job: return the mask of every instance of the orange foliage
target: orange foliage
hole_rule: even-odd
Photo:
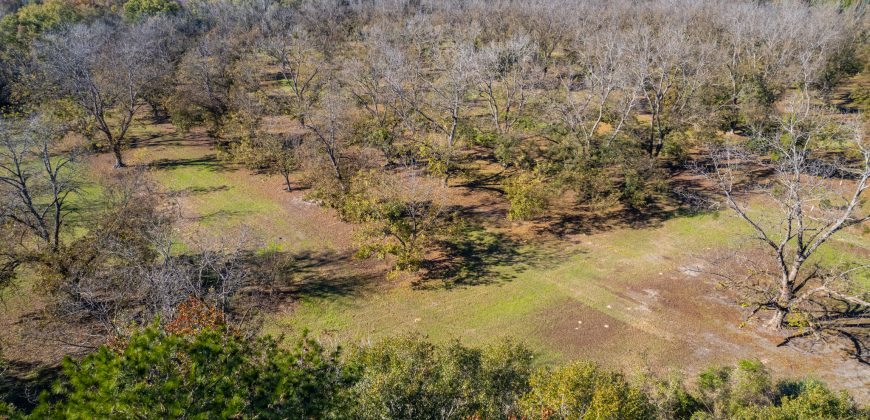
[[[194,335],[205,329],[219,329],[226,326],[224,314],[216,308],[207,304],[196,298],[190,297],[180,305],[173,320],[164,326],[164,330],[168,333],[182,335]]]

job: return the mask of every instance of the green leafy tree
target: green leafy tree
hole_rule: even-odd
[[[530,391],[523,396],[520,403],[527,418],[548,419],[574,419],[579,418],[602,419],[646,419],[654,417],[654,409],[647,396],[642,390],[630,384],[621,373],[607,371],[590,362],[576,362],[561,368],[552,370],[545,369],[535,372],[530,379]]]
[[[770,374],[761,362],[753,360],[745,360],[738,362],[736,368],[728,367],[712,367],[699,374],[698,387],[701,402],[715,415],[720,416],[732,414],[741,407],[766,405],[772,402],[774,395],[774,389]]]
[[[506,339],[484,348],[481,355],[482,370],[480,379],[483,393],[480,410],[484,418],[517,418],[519,414],[518,397],[529,390],[529,381],[532,371],[533,354],[527,347],[510,339]]]
[[[436,345],[420,337],[387,339],[372,346],[357,349],[349,361],[352,370],[359,372],[358,381],[353,389],[353,399],[357,401],[351,417],[368,419],[379,418],[428,419],[461,418],[509,418],[516,415],[514,403],[525,387],[530,370],[531,354],[527,349],[512,342],[504,342],[483,350],[465,347],[455,341],[442,345]]]
[[[630,209],[637,211],[642,211],[652,204],[661,193],[666,190],[666,175],[657,165],[655,159],[648,159],[641,157],[635,160],[631,160],[622,165],[623,177],[622,187],[620,193],[620,201]]]
[[[79,21],[82,17],[82,13],[74,6],[73,2],[61,0],[49,0],[44,2],[33,2],[22,7],[15,12],[7,15],[0,19],[0,38],[5,43],[13,44],[22,48],[26,47],[37,37],[44,32],[58,29],[64,25]]]
[[[131,22],[139,20],[146,17],[166,13],[175,13],[180,9],[180,5],[176,2],[171,0],[130,0],[123,4],[123,16],[126,21]]]
[[[683,379],[679,373],[672,373],[664,378],[655,378],[642,375],[645,387],[645,391],[656,408],[657,418],[676,419],[683,419],[690,418],[695,413],[704,409],[700,401],[685,386]]]
[[[360,243],[359,255],[363,257],[375,256],[381,258],[391,255],[396,258],[395,270],[415,271],[419,269],[426,251],[430,249],[439,230],[444,214],[443,197],[446,193],[443,187],[410,171],[393,176],[379,174],[373,171],[362,172],[355,177],[350,194],[345,202],[344,212],[347,218],[364,222],[364,227],[359,231]]]
[[[54,395],[45,395],[32,415],[37,418],[98,418],[108,415],[123,418],[145,417],[152,418],[321,418],[329,415],[339,405],[345,375],[336,362],[336,355],[327,353],[313,341],[305,339],[298,342],[294,348],[285,351],[274,339],[245,340],[225,331],[209,329],[190,335],[168,333],[155,327],[150,327],[131,336],[125,348],[117,350],[105,346],[78,362],[69,359],[64,362],[64,380],[55,385]]]
[[[724,418],[747,419],[853,419],[866,418],[867,413],[860,410],[846,392],[835,393],[818,381],[782,382],[774,384],[770,371],[758,360],[742,360],[734,367],[711,367],[700,374],[698,380],[698,398],[703,408],[694,413],[692,419]]]
[[[524,172],[518,175],[508,179],[504,183],[504,189],[510,204],[508,215],[509,220],[528,220],[544,212],[549,204],[550,192],[544,180],[536,174]]]
[[[786,395],[782,397],[780,403],[762,408],[751,407],[740,410],[735,417],[744,419],[773,420],[803,419],[866,419],[869,414],[866,410],[860,410],[849,395],[844,392],[837,393],[832,391],[823,384],[816,381],[808,381],[797,384],[799,389],[794,395]]]

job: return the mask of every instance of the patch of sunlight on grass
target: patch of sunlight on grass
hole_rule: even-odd
[[[847,269],[869,264],[866,256],[870,251],[870,243],[864,243],[858,244],[849,240],[843,241],[835,240],[831,240],[820,247],[807,263],[818,263],[825,267],[835,267],[841,269]],[[853,281],[858,293],[865,293],[870,292],[870,269],[865,269],[856,271],[849,277]]]
[[[244,226],[250,228],[254,236],[267,242],[272,242],[283,249],[309,249],[320,245],[305,235],[293,223],[277,200],[257,188],[251,188],[252,177],[240,176],[237,169],[218,160],[208,149],[170,146],[135,150],[134,159],[151,163],[155,167],[151,172],[153,179],[168,189],[183,195],[184,209],[197,217],[196,224],[210,230],[223,231]]]
[[[39,273],[27,268],[19,268],[16,274],[16,277],[12,284],[0,289],[0,309],[11,312],[28,309],[36,293],[36,289],[39,283],[40,278]]]
[[[252,192],[242,183],[212,165],[180,165],[175,167],[154,171],[155,179],[173,191],[188,195],[187,201],[192,204],[192,210],[201,217],[200,224],[209,227],[222,228],[244,224],[257,216],[280,214],[282,209],[278,203]],[[285,223],[279,218],[274,218],[274,226],[280,227]]]
[[[191,252],[191,248],[188,244],[183,241],[179,239],[173,239],[170,247],[170,251],[171,255],[183,255]]]
[[[495,283],[470,287],[449,289],[419,290],[397,287],[385,292],[360,296],[343,296],[335,298],[309,298],[303,300],[291,318],[279,320],[269,328],[274,332],[284,332],[288,329],[293,330],[310,329],[315,335],[334,334],[354,340],[360,340],[413,331],[424,333],[436,340],[460,338],[474,344],[485,343],[493,337],[509,335],[522,325],[522,317],[562,296],[564,292],[556,285],[535,281],[536,272],[528,271],[517,274],[516,278],[506,283]]]

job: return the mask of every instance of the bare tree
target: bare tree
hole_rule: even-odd
[[[292,185],[290,179],[290,175],[299,167],[299,154],[303,139],[301,135],[289,133],[262,133],[255,142],[254,146],[260,151],[263,162],[270,171],[276,172],[282,176],[287,192],[292,191]]]
[[[607,146],[613,141],[622,129],[627,117],[635,105],[639,89],[626,69],[630,68],[631,61],[629,42],[617,28],[609,25],[598,32],[590,34],[582,33],[568,46],[577,58],[577,67],[561,78],[561,85],[564,93],[552,102],[561,120],[573,136],[580,140],[582,153],[589,156],[594,138],[607,138]],[[611,126],[604,131],[604,124]]]
[[[115,158],[115,167],[125,167],[121,152],[125,144],[128,131],[138,110],[144,103],[143,98],[152,82],[156,82],[170,68],[158,41],[157,31],[162,30],[150,20],[129,30],[117,29],[103,23],[91,25],[77,25],[63,32],[49,36],[40,46],[39,51],[47,78],[62,98],[68,98],[81,108],[93,122],[110,148]]]
[[[246,252],[249,237],[245,230],[217,237],[199,232],[191,242],[191,253],[179,256],[176,249],[175,209],[172,204],[160,199],[147,177],[130,172],[122,172],[103,183],[105,209],[92,216],[90,230],[83,236],[75,239],[68,247],[76,250],[58,256],[56,280],[51,289],[54,303],[49,309],[56,323],[87,327],[86,343],[99,342],[107,337],[124,333],[128,326],[151,322],[157,315],[164,320],[171,319],[179,305],[190,297],[211,302],[223,312],[231,311],[231,300],[248,279]]]
[[[176,115],[173,122],[182,128],[203,121],[210,123],[213,131],[217,130],[224,115],[231,110],[231,92],[234,85],[233,80],[232,67],[240,55],[238,42],[233,38],[233,34],[225,31],[213,30],[199,38],[193,46],[187,50],[181,58],[175,77],[177,86],[174,97],[170,101],[170,111]]]
[[[554,54],[570,36],[571,28],[576,22],[575,16],[583,15],[586,10],[583,4],[575,4],[571,6],[582,10],[566,13],[564,4],[557,2],[542,0],[523,2],[521,15],[524,23],[538,47],[538,59],[543,68],[543,72],[547,74],[552,63]]]
[[[728,99],[721,104],[722,108],[737,111],[744,107],[742,118],[751,130],[760,130],[770,112],[776,97],[791,87],[800,87],[807,101],[813,87],[821,84],[825,70],[833,57],[847,45],[847,34],[853,24],[854,16],[851,10],[838,11],[831,5],[819,5],[815,7],[800,7],[769,3],[742,3],[730,4],[706,5],[710,9],[706,21],[710,26],[718,28],[710,41],[718,45],[722,54],[716,55],[709,61],[716,66],[728,93]]]
[[[57,146],[63,135],[63,131],[44,117],[35,116],[26,121],[19,121],[0,119],[0,193],[4,198],[0,208],[0,216],[6,221],[23,228],[37,238],[52,253],[56,253],[61,245],[61,235],[66,218],[72,212],[66,201],[77,189],[77,183],[73,180],[71,168],[76,154],[60,150]]]
[[[169,222],[159,207],[161,203],[146,177],[135,171],[116,172],[103,181],[100,210],[86,215],[89,225],[86,233],[71,239],[64,251],[51,262],[51,276],[46,276],[45,285],[53,304],[47,308],[51,323],[61,331],[68,330],[72,326],[86,330],[78,345],[88,346],[102,341],[107,337],[123,333],[124,328],[137,321],[142,321],[143,283],[142,268],[154,264],[157,256],[155,237],[165,236]],[[62,333],[48,329],[44,333],[55,339],[71,343]]]
[[[438,51],[432,69],[424,69],[413,63],[405,62],[405,68],[415,68],[415,72],[404,71],[404,75],[413,77],[410,82],[399,82],[394,91],[402,101],[413,113],[423,121],[424,133],[433,134],[426,143],[429,150],[430,169],[442,176],[446,185],[453,171],[460,124],[465,117],[469,107],[471,90],[473,86],[473,77],[477,68],[473,46],[456,41]],[[417,80],[424,85],[422,90],[405,87]]]
[[[708,60],[706,56],[713,52],[706,46],[689,42],[689,19],[685,10],[670,10],[664,13],[677,13],[679,21],[663,22],[656,26],[638,22],[631,28],[628,37],[633,40],[632,46],[634,58],[632,69],[641,94],[642,109],[648,119],[647,150],[651,157],[657,157],[663,146],[666,136],[677,127],[697,89],[704,84],[705,64]]]
[[[393,163],[400,153],[400,149],[397,145],[397,140],[405,139],[408,132],[402,128],[415,128],[405,120],[411,112],[395,92],[404,92],[400,80],[405,79],[396,72],[402,66],[394,61],[397,57],[387,41],[386,29],[375,28],[365,34],[365,44],[366,52],[359,57],[350,58],[343,63],[341,77],[351,95],[361,105],[373,127],[367,134],[367,142],[380,150],[389,162]]]
[[[222,235],[216,236],[203,234],[196,245],[198,251],[190,268],[191,275],[187,278],[187,286],[184,290],[201,301],[211,301],[223,314],[230,311],[231,298],[245,285],[249,278],[250,270],[245,260],[246,250],[250,244],[250,237],[247,228],[243,227],[240,231],[229,235]]]
[[[474,77],[479,94],[485,99],[487,106],[495,131],[501,134],[508,134],[527,103],[534,66],[531,53],[530,40],[524,36],[519,36],[511,39],[506,42],[493,42],[478,52],[476,71]]]
[[[752,308],[752,316],[764,312],[771,313],[765,325],[772,330],[801,326],[797,334],[803,336],[818,332],[834,332],[854,339],[854,333],[866,330],[870,306],[867,297],[848,284],[850,276],[869,267],[865,264],[839,271],[810,262],[819,249],[844,229],[864,223],[870,218],[862,195],[870,186],[870,150],[864,139],[865,128],[859,125],[848,128],[848,138],[842,139],[844,148],[855,154],[851,157],[833,157],[823,154],[820,142],[826,139],[825,125],[815,119],[819,116],[800,111],[786,115],[777,131],[757,138],[763,148],[761,156],[738,149],[728,148],[713,154],[714,175],[724,192],[726,204],[753,229],[755,236],[767,250],[767,259],[752,264],[743,275],[725,276],[726,280],[741,292]],[[776,212],[753,210],[750,205],[751,193],[764,193],[760,204],[772,204]],[[769,178],[754,179],[750,166],[759,165],[755,170],[770,170],[774,174]]]
[[[327,73],[325,60],[306,32],[294,26],[284,32],[268,38],[263,43],[263,49],[272,60],[277,63],[283,81],[288,86],[292,93],[292,112],[302,126],[306,126],[306,116],[319,98],[324,81],[323,74]]]
[[[166,320],[171,319],[177,307],[191,296],[195,295],[197,290],[192,290],[190,280],[195,275],[192,265],[172,252],[174,243],[171,236],[172,231],[168,229],[160,229],[153,237],[153,243],[158,254],[157,261],[137,267],[130,275],[138,277],[142,281],[134,283],[139,287],[135,294],[141,299],[145,314],[142,318],[147,319],[159,316]]]
[[[327,159],[332,172],[341,189],[345,189],[349,180],[344,171],[345,167],[346,148],[350,140],[349,136],[351,107],[347,99],[337,85],[333,85],[319,102],[306,126],[314,136],[313,137],[320,146]]]

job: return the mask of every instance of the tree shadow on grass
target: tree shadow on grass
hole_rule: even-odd
[[[247,210],[218,210],[205,214],[197,215],[187,218],[187,220],[206,224],[211,223],[215,223],[223,221],[230,221],[234,219],[240,219],[247,215],[251,215],[255,211]]]
[[[554,245],[542,244],[529,244],[516,239],[505,233],[488,231],[477,226],[459,236],[438,241],[439,252],[437,257],[429,259],[423,263],[423,273],[413,286],[419,289],[448,288],[488,284],[511,281],[519,274],[531,269],[544,269],[555,265],[576,251],[568,251]]]
[[[550,214],[539,219],[541,223],[535,230],[539,234],[551,235],[560,238],[577,234],[589,235],[621,228],[642,229],[659,227],[666,221],[682,217],[690,217],[717,211],[720,198],[717,191],[711,188],[703,177],[691,171],[683,171],[670,178],[668,182],[667,191],[661,193],[653,200],[639,208],[622,205],[615,209],[597,210],[581,203],[577,205],[576,210]]]
[[[287,269],[288,278],[292,281],[289,292],[298,297],[304,296],[321,298],[333,296],[342,296],[357,293],[371,284],[377,277],[360,272],[361,265],[359,260],[354,259],[353,253],[349,251],[344,252],[328,251],[302,251],[291,255],[292,259]]]
[[[186,158],[170,159],[166,158],[156,160],[147,165],[150,168],[160,170],[170,170],[174,169],[196,167],[206,169],[213,172],[227,172],[236,171],[237,169],[224,164],[213,154],[192,158]]]
[[[213,193],[215,192],[228,191],[231,187],[227,185],[220,185],[209,187],[197,186],[189,187],[178,190],[173,191],[174,195],[175,194],[186,196],[199,195]]]
[[[174,128],[156,132],[145,132],[129,136],[127,148],[133,149],[155,147],[202,146],[211,144],[213,140],[206,132],[200,130],[196,130],[184,133],[179,132],[173,127],[169,121],[153,121],[152,123],[158,126],[167,125]]]
[[[18,409],[28,411],[34,408],[38,402],[41,393],[50,389],[51,385],[60,377],[61,369],[59,365],[46,366],[41,364],[18,361],[8,361],[4,366],[0,366],[0,400],[10,403]]]
[[[254,281],[245,291],[252,299],[251,303],[257,305],[262,310],[274,310],[284,302],[307,298],[328,298],[352,295],[368,290],[383,278],[383,270],[373,269],[370,262],[355,259],[352,252],[339,252],[328,250],[306,250],[295,252],[267,252],[249,256],[249,262],[253,270],[252,277]]]

